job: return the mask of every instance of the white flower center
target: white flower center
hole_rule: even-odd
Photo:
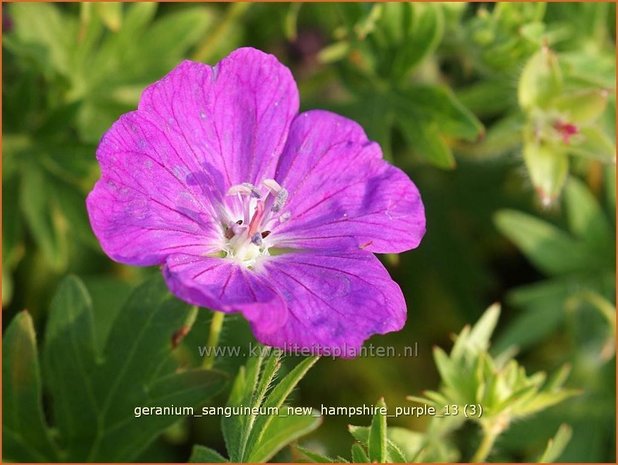
[[[235,261],[249,268],[253,268],[261,257],[269,255],[269,249],[273,244],[270,230],[276,223],[286,221],[289,217],[289,212],[282,213],[282,209],[287,200],[288,192],[272,179],[266,179],[258,186],[249,183],[245,183],[232,186],[228,191],[229,202],[224,208],[222,218],[223,250],[225,257]]]

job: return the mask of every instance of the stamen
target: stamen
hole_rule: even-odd
[[[262,197],[258,189],[253,184],[249,183],[243,183],[241,184],[235,185],[229,188],[227,195],[234,195],[238,194],[242,196],[243,195],[249,195],[252,197],[259,199]]]
[[[262,246],[263,245],[262,236],[259,232],[257,233],[256,233],[251,237],[251,241],[254,245],[258,246]]]
[[[243,183],[232,186],[226,193],[230,196],[237,196],[229,205],[229,210],[225,209],[227,202],[222,205],[223,233],[225,243],[223,247],[226,256],[243,264],[249,268],[254,266],[259,257],[270,254],[268,250],[273,244],[269,241],[263,241],[271,235],[271,228],[278,222],[286,222],[291,216],[290,211],[282,212],[289,196],[289,192],[273,179],[265,179],[257,186],[250,183]],[[237,218],[242,217],[236,220],[230,218]]]
[[[266,179],[262,181],[262,184],[267,187],[267,188],[273,195],[277,195],[283,188],[273,179]]]
[[[270,210],[273,212],[279,212],[284,205],[287,200],[288,196],[288,192],[286,189],[282,188],[281,189],[276,195],[276,198],[274,203]]]

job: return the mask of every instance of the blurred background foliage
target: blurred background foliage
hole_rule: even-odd
[[[119,266],[103,255],[89,227],[84,200],[99,174],[94,154],[101,135],[119,115],[135,108],[142,88],[164,75],[185,57],[213,64],[238,46],[253,46],[272,53],[291,68],[300,88],[302,108],[328,108],[361,122],[371,138],[380,142],[386,158],[407,171],[421,190],[427,213],[428,232],[418,251],[384,258],[392,274],[403,289],[409,305],[408,325],[402,332],[372,339],[373,344],[402,346],[418,343],[418,358],[322,360],[308,373],[293,396],[295,403],[309,406],[374,404],[382,395],[390,407],[404,403],[405,396],[436,388],[441,378],[432,360],[432,346],[450,347],[450,334],[476,319],[491,301],[504,303],[493,346],[497,353],[514,348],[521,363],[532,371],[572,367],[567,386],[581,392],[568,402],[513,425],[498,440],[495,458],[504,461],[535,460],[563,422],[574,431],[560,461],[615,461],[615,3],[448,3],[142,4],[3,4],[3,255],[2,296],[5,328],[16,317],[27,348],[45,331],[52,296],[66,273],[79,274],[92,301],[93,344],[102,348],[131,289],[158,270]],[[204,419],[184,420],[171,427],[136,458],[151,461],[186,461],[195,442],[225,452],[220,424]],[[321,426],[302,441],[306,447],[332,456],[348,454],[353,440],[347,430],[348,418],[325,417]],[[195,346],[206,340],[210,314],[202,310],[174,356],[181,365],[198,364]],[[252,336],[243,320],[233,317],[226,320],[221,343],[246,345]],[[471,456],[480,438],[473,427],[458,430],[453,442],[465,458]],[[404,417],[392,420],[393,425],[421,431],[428,427],[428,418]],[[217,367],[234,374],[245,360],[230,358],[217,361]],[[16,314],[27,308],[33,323]],[[301,458],[287,451],[275,458]],[[53,391],[44,371],[42,385]],[[225,404],[225,392],[214,403]]]

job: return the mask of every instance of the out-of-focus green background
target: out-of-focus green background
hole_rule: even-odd
[[[408,301],[408,323],[402,332],[372,339],[373,345],[418,345],[418,358],[321,360],[303,380],[292,401],[301,406],[374,404],[383,395],[390,406],[403,405],[405,396],[436,387],[440,381],[432,357],[432,346],[451,347],[450,335],[476,320],[490,303],[501,302],[504,310],[492,345],[495,353],[517,346],[519,361],[530,371],[552,371],[567,362],[572,369],[567,386],[581,390],[581,395],[514,425],[500,439],[493,459],[504,461],[530,460],[563,422],[575,431],[561,461],[615,461],[615,329],[598,309],[600,301],[615,305],[615,5],[610,3],[264,4],[3,4],[3,266],[3,330],[23,308],[29,310],[40,343],[53,294],[66,274],[78,274],[93,298],[96,341],[101,345],[130,290],[158,270],[132,268],[114,263],[102,253],[89,227],[84,201],[99,173],[94,154],[99,138],[118,116],[135,108],[141,91],[186,58],[213,64],[238,46],[251,46],[270,52],[291,68],[300,89],[302,109],[328,108],[361,122],[371,138],[380,142],[386,158],[409,173],[422,194],[427,216],[427,234],[418,250],[383,259]],[[194,442],[225,451],[218,421],[187,418],[164,433],[137,458],[143,461],[185,461]],[[348,418],[327,417],[319,428],[301,441],[308,447],[344,457],[353,441],[347,430]],[[210,314],[204,309],[176,355],[187,364],[197,362],[196,345],[206,341]],[[246,344],[253,339],[244,321],[233,316],[226,321],[221,344]],[[472,427],[457,432],[456,443],[465,458],[479,441]],[[422,431],[427,419],[399,418],[388,423]],[[230,358],[216,364],[233,374],[245,360]],[[564,124],[572,124],[576,135],[568,135]],[[213,404],[225,403],[225,392]]]

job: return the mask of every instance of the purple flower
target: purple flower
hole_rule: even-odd
[[[214,67],[186,60],[143,92],[137,111],[123,115],[103,137],[96,153],[103,174],[86,200],[91,223],[104,251],[117,262],[141,266],[162,265],[166,282],[174,294],[187,302],[224,312],[241,312],[251,325],[257,340],[272,346],[310,348],[320,352],[343,350],[343,355],[354,355],[367,337],[402,329],[407,315],[402,292],[373,253],[396,253],[417,247],[425,231],[424,209],[417,189],[405,173],[384,161],[378,144],[370,141],[357,123],[327,111],[315,110],[299,114],[298,91],[290,71],[272,56],[251,48],[237,49]]]

